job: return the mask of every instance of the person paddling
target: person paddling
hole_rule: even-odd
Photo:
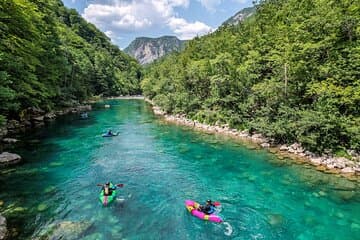
[[[115,189],[116,191],[116,186],[112,186],[111,188],[110,183],[110,182],[105,183],[107,184],[98,184],[98,186],[102,186],[102,190],[104,190],[104,196],[108,196],[112,195],[112,193]]]
[[[198,210],[206,214],[210,214],[214,213],[215,209],[215,205],[213,204],[211,200],[207,200],[205,205],[199,205]]]

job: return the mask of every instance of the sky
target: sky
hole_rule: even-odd
[[[226,20],[240,10],[246,7],[252,6],[252,0],[63,0],[65,6],[76,9],[88,22],[92,23],[107,35],[113,43],[117,45],[122,49],[126,47],[137,37],[158,37],[166,35],[176,36],[182,40],[188,40],[212,32]]]

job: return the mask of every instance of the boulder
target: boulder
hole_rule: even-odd
[[[9,144],[13,144],[18,142],[19,140],[12,138],[4,138],[2,141],[5,143]]]
[[[20,156],[16,154],[5,152],[4,152],[0,154],[0,167],[3,166],[13,165],[19,163],[21,160],[21,156]]]
[[[310,158],[310,162],[314,164],[315,165],[321,165],[323,160],[323,159],[319,157],[317,158]]]
[[[44,120],[44,116],[36,116],[38,117],[33,117],[31,120],[35,122],[43,122]]]
[[[9,133],[13,133],[17,132],[21,129],[25,127],[25,125],[20,123],[19,121],[15,120],[9,120],[7,124],[7,129]]]
[[[260,144],[261,147],[265,148],[269,148],[270,146],[270,144],[265,142],[265,143]]]
[[[89,111],[93,110],[92,109],[91,105],[81,105],[77,107],[77,110],[80,112]]]
[[[354,169],[350,167],[345,167],[347,168],[344,168],[340,171],[343,173],[355,173],[355,170]]]
[[[5,136],[6,136],[8,132],[6,127],[0,127],[0,140]]]
[[[285,145],[281,145],[283,146],[280,146],[280,151],[288,151],[289,148]]]
[[[301,147],[302,146],[298,143],[295,143],[291,145],[288,147],[295,149],[297,149]]]
[[[39,108],[35,107],[30,107],[26,109],[27,113],[28,114],[32,116],[35,116],[42,115],[46,112],[45,111]]]
[[[6,224],[7,225],[5,217],[4,218],[1,214],[0,217],[0,240],[2,240],[6,238],[7,232],[7,228]]]
[[[32,125],[30,121],[26,120],[25,120],[22,122],[26,128],[30,128]]]
[[[55,112],[55,114],[61,116],[65,114],[63,110],[59,110]]]
[[[45,120],[48,121],[54,120],[56,118],[56,114],[53,112],[49,112],[51,113],[47,113],[44,117]]]

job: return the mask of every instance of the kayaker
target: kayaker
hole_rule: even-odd
[[[211,200],[207,200],[205,205],[200,205],[198,208],[198,210],[204,213],[208,214],[212,214],[215,210],[215,208],[214,210],[215,206],[212,202]]]
[[[112,195],[112,191],[117,189],[116,188],[115,186],[111,187],[110,186],[110,182],[108,182],[104,185],[101,186],[103,186],[102,189],[103,191],[104,189],[104,194],[105,196],[109,196]]]
[[[114,135],[111,129],[110,128],[107,134],[107,135],[112,136]]]

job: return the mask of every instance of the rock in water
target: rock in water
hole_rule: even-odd
[[[42,203],[38,205],[37,210],[41,212],[46,210],[48,207],[46,204]]]
[[[13,165],[19,163],[21,160],[21,156],[20,156],[16,154],[6,152],[2,152],[4,153],[0,154],[0,167],[4,166]]]
[[[57,240],[64,239],[69,240],[82,239],[82,238],[86,233],[86,231],[90,228],[92,224],[89,222],[84,221],[78,222],[67,221],[64,221],[53,224],[52,224],[46,229],[41,231],[40,234],[33,238],[35,240]]]
[[[4,218],[1,214],[0,217],[0,240],[2,240],[6,238],[7,232],[6,221],[5,216]]]
[[[4,138],[2,141],[5,143],[9,144],[13,144],[18,142],[19,140],[12,138]]]
[[[284,221],[284,217],[282,215],[278,214],[270,214],[266,217],[268,218],[268,223],[272,226],[280,226]]]

